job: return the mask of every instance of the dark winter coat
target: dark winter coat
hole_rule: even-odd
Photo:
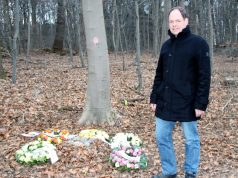
[[[150,99],[150,103],[157,104],[155,115],[163,120],[178,121],[194,121],[198,119],[195,115],[195,109],[206,110],[208,103],[210,84],[211,71],[210,66],[209,47],[204,39],[191,33],[188,26],[175,37],[169,30],[170,39],[164,43],[161,49],[160,55]]]

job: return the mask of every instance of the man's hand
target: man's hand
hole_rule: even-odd
[[[201,117],[205,116],[206,113],[204,113],[206,112],[198,109],[195,109],[195,113],[196,117]]]
[[[154,113],[156,110],[156,104],[150,104],[151,109]]]

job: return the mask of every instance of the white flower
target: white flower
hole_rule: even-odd
[[[38,155],[34,155],[33,154],[32,159],[36,160],[39,156]]]
[[[29,163],[31,160],[31,158],[29,157],[25,157],[24,161],[27,163]]]
[[[135,164],[135,169],[139,169],[140,165],[139,167],[139,164]]]
[[[119,162],[116,162],[115,165],[116,168],[120,167],[120,166]]]
[[[25,157],[23,156],[22,156],[18,158],[20,159],[18,160],[23,161]]]
[[[104,131],[102,131],[98,130],[97,132],[96,130],[95,137],[95,138],[100,139],[104,141],[106,141],[106,139],[109,139],[109,135]]]
[[[24,154],[23,150],[17,150],[16,154],[20,155],[24,155]]]
[[[122,146],[126,147],[135,146],[141,146],[142,142],[139,137],[131,133],[119,133],[115,135],[112,139],[111,145],[110,143],[111,148],[114,148]]]
[[[49,157],[52,160],[51,154],[54,153],[57,157],[55,150],[55,146],[46,141],[37,140],[24,145],[21,149],[16,151],[16,159],[18,162],[32,165],[34,164],[41,163],[48,161]]]
[[[32,154],[30,152],[26,152],[25,155],[26,158],[30,158]]]
[[[126,166],[128,167],[126,168],[131,168],[131,164],[129,163],[128,162]]]

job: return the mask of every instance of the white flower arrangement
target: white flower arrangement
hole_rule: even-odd
[[[107,143],[109,142],[109,136],[105,131],[94,129],[85,129],[87,130],[82,130],[79,134],[79,136],[84,138],[91,139],[99,139]]]
[[[114,148],[111,154],[109,159],[112,165],[117,169],[121,171],[128,171],[141,169],[145,169],[147,166],[147,159],[145,155],[145,154],[140,147],[116,147],[118,148]]]
[[[118,133],[113,137],[112,138],[110,144],[110,145],[112,149],[118,147],[128,147],[135,146],[140,147],[142,145],[142,141],[141,140],[138,136],[131,133]]]
[[[54,145],[49,143],[48,141],[43,141],[40,139],[37,140],[26,144],[21,148],[22,149],[17,150],[15,155],[16,159],[16,161],[22,164],[24,164],[32,166],[38,164],[44,163],[49,161],[50,158],[52,163],[52,164],[58,160],[57,154],[56,153],[56,149]]]

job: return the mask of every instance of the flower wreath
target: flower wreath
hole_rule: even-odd
[[[55,146],[47,141],[44,141],[40,139],[37,140],[32,142],[30,142],[28,143],[23,146],[22,147],[21,149],[17,150],[15,155],[16,159],[16,161],[22,164],[24,164],[32,166],[38,164],[44,163],[49,161],[50,158],[52,163],[53,163],[57,161],[58,159]]]
[[[129,171],[134,170],[145,169],[147,166],[147,159],[145,154],[140,147],[117,147],[116,149],[115,147],[110,155],[109,160],[113,166],[114,167],[119,170],[122,171]]]
[[[112,149],[118,147],[131,147],[135,146],[138,147],[142,146],[142,142],[140,138],[136,135],[135,135],[132,133],[118,133],[113,137],[112,138],[110,144],[110,145]]]
[[[57,144],[62,142],[63,140],[67,140],[69,133],[67,130],[62,130],[62,131],[58,129],[50,129],[46,130],[40,133],[38,137],[51,143]]]

